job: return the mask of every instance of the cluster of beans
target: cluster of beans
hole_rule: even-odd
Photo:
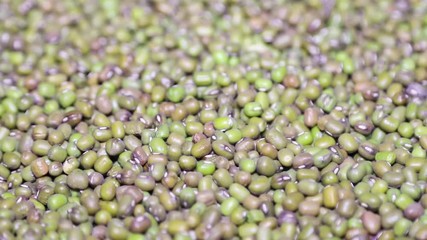
[[[302,1],[280,0],[154,0],[1,0],[0,5],[0,239],[228,239],[382,239],[427,239],[427,0],[314,0]]]

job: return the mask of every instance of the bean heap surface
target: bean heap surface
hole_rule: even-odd
[[[427,239],[427,0],[312,0],[302,1],[280,0],[154,0],[1,0],[0,5],[0,239],[118,239],[172,239],[176,240],[199,239],[310,239],[378,239],[382,240]]]

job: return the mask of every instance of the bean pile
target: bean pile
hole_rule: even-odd
[[[427,239],[427,0],[312,0],[302,1],[280,0],[152,0],[1,0],[0,5],[0,239],[131,239],[311,239],[378,239],[382,240]]]

